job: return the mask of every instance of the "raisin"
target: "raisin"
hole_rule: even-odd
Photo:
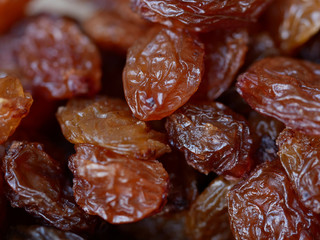
[[[68,232],[64,232],[60,230],[53,228],[43,226],[33,225],[31,226],[16,226],[10,230],[6,237],[7,240],[61,240],[84,240],[84,238],[83,238],[78,235],[74,233]]]
[[[320,185],[319,181],[320,173],[320,163],[319,159],[320,153],[319,149],[320,145],[320,138],[316,136],[308,136],[298,132],[295,132],[287,128],[280,135],[277,141],[279,148],[279,155],[282,165],[286,171],[293,185],[296,192],[304,206],[316,213],[320,214]]]
[[[213,172],[224,175],[231,176],[238,178],[241,177],[250,170],[252,163],[250,156],[250,151],[252,143],[249,128],[243,117],[233,112],[228,108],[222,104],[217,102],[202,102],[195,104],[187,104],[171,115],[167,118],[166,127],[171,144],[183,152],[188,163],[190,165],[199,171],[206,174]]]
[[[105,97],[97,97],[96,100],[73,99],[68,103],[66,107],[59,107],[57,117],[60,123],[64,135],[71,143],[86,143],[98,145],[104,147],[121,154],[144,159],[156,158],[167,152],[170,152],[170,148],[166,143],[165,135],[156,131],[150,129],[145,122],[135,119],[132,114],[125,101],[117,99],[113,99]]]
[[[320,217],[304,207],[299,200],[293,189],[284,169],[278,161],[265,162],[255,169],[250,175],[248,179],[244,180],[230,190],[227,196],[228,200],[228,208],[231,226],[235,239],[262,239],[318,239],[320,236],[319,230]]]
[[[243,25],[256,21],[260,15],[273,0],[245,0],[241,1],[235,0],[226,0],[220,1],[208,0],[204,2],[202,1],[185,1],[165,0],[167,1],[159,0],[132,0],[132,6],[134,11],[135,11],[145,18],[153,22],[158,22],[166,25],[170,27],[174,26],[179,27],[188,28],[194,31],[209,31],[218,28],[232,28]]]
[[[320,75],[320,65],[305,61],[281,57],[267,58],[255,63],[244,73],[238,77],[237,87],[240,94],[248,103],[253,109],[261,113],[275,118],[282,122],[287,126],[305,133],[310,134],[320,135],[320,122],[318,119],[318,113],[320,110],[319,97],[320,89],[319,85]]]
[[[187,230],[189,234],[193,240],[203,240],[209,239],[224,240],[233,239],[233,236],[230,227],[229,223],[227,201],[226,196],[229,190],[233,187],[234,183],[226,180],[220,177],[212,181],[208,187],[201,193],[196,200],[192,205],[187,217],[186,222]]]
[[[101,74],[100,65],[100,57],[98,51],[89,38],[84,35],[76,24],[67,19],[44,16],[41,16],[29,22],[26,26],[25,32],[22,38],[17,56],[19,68],[28,81],[32,88],[33,95],[38,95],[45,98],[52,99],[65,99],[81,95],[93,95],[99,91]]]
[[[33,215],[41,217],[47,222],[60,229],[77,231],[90,229],[95,222],[95,218],[88,216],[75,204],[70,186],[65,178],[59,163],[45,153],[42,145],[37,143],[20,142],[14,141],[8,149],[4,158],[2,167],[4,172],[4,176],[9,188],[7,192],[7,196],[12,206],[23,208]]]
[[[274,1],[270,8],[268,10],[266,21],[267,26],[271,31],[273,35],[277,41],[280,48],[284,53],[290,53],[305,42],[320,30],[320,1],[318,0],[309,1],[297,0],[285,0],[281,1]]]
[[[6,141],[8,137],[12,135],[19,124],[22,118],[24,118],[28,113],[33,101],[31,96],[29,93],[25,93],[19,80],[16,78],[0,72],[0,144]]]
[[[79,144],[75,146],[77,153],[70,158],[69,167],[74,175],[74,185],[73,187],[76,201],[87,213],[100,216],[105,220],[114,224],[133,222],[140,220],[161,210],[167,196],[168,174],[159,162],[155,160],[150,160],[146,161],[137,159],[133,159],[119,155],[108,150],[94,145],[86,144]]]
[[[184,30],[177,30],[158,27],[154,27],[141,39],[140,39],[130,48],[128,52],[126,65],[123,74],[123,81],[125,96],[128,103],[134,115],[141,120],[158,120],[168,116],[188,101],[189,98],[195,93],[199,86],[201,80],[203,68],[204,45],[199,42],[197,37]]]

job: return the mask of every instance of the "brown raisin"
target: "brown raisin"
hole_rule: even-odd
[[[204,45],[199,42],[197,37],[184,30],[180,30],[157,27],[154,27],[142,38],[137,41],[128,51],[127,60],[123,75],[123,81],[125,96],[128,103],[132,111],[137,118],[145,121],[162,119],[172,113],[188,101],[198,88],[201,80],[203,68]]]
[[[76,154],[70,158],[69,167],[74,175],[74,185],[73,187],[76,201],[87,213],[100,216],[105,220],[114,224],[133,222],[140,220],[159,211],[165,202],[167,194],[168,174],[159,162],[155,160],[150,160],[146,161],[137,159],[133,159],[119,155],[108,150],[94,145],[84,144],[80,144],[76,145]]]

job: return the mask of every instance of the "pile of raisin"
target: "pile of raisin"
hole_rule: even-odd
[[[0,240],[103,240],[107,239],[122,240],[271,240],[320,239],[320,0],[211,0],[201,1],[179,0],[0,0]]]

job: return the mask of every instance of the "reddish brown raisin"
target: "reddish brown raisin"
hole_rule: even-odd
[[[203,102],[196,104],[187,104],[171,115],[167,118],[166,127],[170,140],[171,144],[184,153],[188,164],[203,173],[208,174],[209,172],[236,177],[241,177],[251,169],[252,161],[249,155],[252,143],[249,128],[243,117],[233,112],[221,103],[213,102]]]
[[[82,230],[90,228],[95,219],[87,215],[76,205],[69,189],[68,183],[65,178],[59,163],[45,153],[42,145],[37,143],[18,142],[14,141],[8,149],[4,158],[2,167],[4,172],[4,176],[9,188],[7,194],[8,199],[13,207],[22,207],[28,212],[36,216],[42,217],[45,221],[62,230]]]
[[[159,22],[170,27],[174,26],[188,28],[194,31],[209,31],[218,28],[234,27],[246,24],[249,22],[256,21],[260,15],[273,0],[245,0],[241,1],[235,0],[227,0],[217,1],[213,0],[201,1],[185,1],[165,0],[167,1],[159,0],[133,0],[132,9],[148,20],[155,22]]]
[[[41,96],[50,99],[64,99],[82,95],[94,95],[100,88],[100,79],[101,75],[100,64],[100,57],[98,51],[89,38],[84,35],[76,24],[69,20],[44,16],[42,16],[32,20],[27,24],[24,35],[23,35],[18,53],[18,62],[21,69],[22,73],[27,79],[32,87],[33,94]]]
[[[150,160],[146,161],[142,160],[134,159],[119,155],[103,148],[87,144],[76,145],[76,154],[70,158],[69,167],[74,175],[74,185],[73,187],[76,201],[87,213],[100,216],[105,220],[111,223],[116,224],[134,222],[153,214],[161,209],[165,201],[167,194],[168,174],[159,162],[155,160]]]
[[[320,111],[320,104],[319,99],[320,87],[319,83],[320,79],[320,65],[305,61],[281,57],[267,58],[259,61],[254,64],[243,74],[239,76],[237,85],[239,93],[248,103],[255,110],[263,114],[276,118],[281,121],[287,126],[300,131],[310,134],[320,135],[320,121],[318,116]]]
[[[126,99],[132,111],[136,117],[142,120],[156,120],[164,118],[172,113],[188,101],[188,100],[196,91],[200,83],[203,70],[203,64],[204,48],[203,44],[199,42],[197,37],[184,30],[177,30],[158,27],[153,27],[145,36],[139,40],[130,48],[128,52],[126,65],[123,74],[123,82]]]
[[[132,114],[125,101],[103,97],[99,97],[89,100],[81,99],[74,99],[69,102],[66,107],[59,107],[57,117],[60,123],[64,135],[71,143],[86,143],[98,145],[123,155],[146,159],[158,157],[166,152],[170,152],[170,148],[166,143],[165,135],[150,129],[145,122],[137,120]]]
[[[316,136],[308,136],[301,133],[295,132],[287,128],[280,135],[277,141],[279,148],[279,155],[282,165],[286,171],[301,201],[306,207],[319,214],[320,212],[320,185],[319,181],[320,177],[320,138]]]
[[[220,177],[212,181],[212,182],[201,194],[192,205],[191,209],[189,210],[188,215],[186,221],[186,228],[189,234],[193,240],[205,240],[209,239],[222,240],[232,240],[233,238],[229,223],[227,201],[226,196],[228,192],[232,187],[235,184],[226,180]]]
[[[316,239],[320,238],[319,228],[320,226],[320,217],[304,207],[298,199],[284,170],[278,161],[273,161],[267,162],[261,165],[250,175],[248,179],[242,181],[231,190],[228,195],[228,208],[232,229],[235,239],[239,240],[248,239],[259,239],[263,240],[272,239],[288,239],[292,240],[299,239]]]
[[[28,93],[24,93],[22,86],[19,80],[16,78],[0,72],[0,144],[6,141],[8,137],[12,135],[15,130],[18,126],[22,118],[24,118],[28,113],[33,101],[31,95]]]

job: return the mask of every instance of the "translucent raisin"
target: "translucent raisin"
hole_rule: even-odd
[[[166,143],[165,135],[156,131],[150,129],[145,122],[137,120],[132,114],[125,101],[103,97],[97,97],[96,100],[74,99],[70,100],[66,107],[59,107],[57,117],[60,123],[64,135],[71,143],[88,143],[98,145],[109,149],[123,155],[146,159],[155,158],[167,152],[170,152],[170,148]]]
[[[184,30],[177,30],[158,27],[153,27],[145,36],[139,40],[130,48],[128,52],[126,65],[123,74],[123,82],[126,99],[132,111],[136,117],[142,120],[156,120],[161,119],[169,115],[188,101],[191,96],[195,93],[199,86],[203,70],[203,64],[204,48],[203,44],[199,42],[197,37]]]
[[[249,155],[252,143],[249,128],[243,117],[233,112],[221,103],[213,102],[203,102],[196,104],[187,104],[171,115],[167,118],[166,127],[170,140],[171,144],[184,153],[188,164],[203,173],[208,174],[209,172],[236,177],[241,177],[251,169],[252,161]]]
[[[174,26],[188,28],[194,31],[209,31],[218,28],[224,28],[240,26],[257,20],[259,16],[272,1],[273,0],[245,0],[241,1],[235,0],[226,0],[220,1],[208,0],[204,2],[202,1],[185,1],[165,0],[167,1],[159,0],[133,0],[132,3],[133,10],[135,11],[145,18],[153,22],[159,22],[170,27]]]
[[[262,164],[251,173],[248,179],[244,180],[234,187],[228,194],[228,208],[232,230],[236,240],[245,239],[259,239],[263,240],[272,239],[318,239],[320,235],[318,230],[320,226],[320,217],[304,207],[299,200],[292,187],[290,181],[281,165],[278,161],[273,161]]]
[[[99,91],[101,74],[100,65],[100,57],[98,51],[89,38],[84,35],[76,24],[69,20],[45,16],[41,16],[34,19],[28,23],[21,41],[18,53],[18,63],[22,73],[29,82],[32,87],[33,94],[42,96],[49,99],[64,99],[82,95],[92,95]]]
[[[140,220],[160,210],[165,202],[167,194],[168,182],[168,174],[159,162],[155,160],[150,160],[146,161],[142,160],[134,159],[119,155],[108,150],[97,146],[86,144],[78,144],[76,147],[76,154],[70,158],[69,167],[74,175],[74,185],[73,187],[76,201],[87,213],[100,216],[105,220],[114,224],[133,222]]]
[[[240,94],[248,103],[252,108],[261,113],[275,118],[281,121],[287,126],[300,131],[310,134],[320,135],[320,122],[318,118],[318,113],[320,110],[319,96],[320,90],[319,79],[320,81],[320,65],[305,61],[281,57],[267,58],[255,63],[244,73],[238,77],[237,89]]]
[[[25,93],[19,80],[16,78],[0,72],[0,144],[6,141],[8,137],[12,135],[19,124],[22,118],[24,118],[28,113],[33,101],[31,96],[29,93]]]
[[[2,167],[4,172],[4,176],[9,188],[7,192],[7,196],[12,206],[23,208],[33,215],[41,217],[47,222],[60,229],[65,230],[83,230],[88,229],[95,223],[95,219],[85,214],[75,203],[70,190],[70,186],[66,180],[59,163],[45,153],[42,145],[37,143],[20,142],[14,141],[8,149],[4,158]]]
[[[287,128],[280,135],[277,141],[279,148],[279,155],[282,165],[286,171],[302,203],[309,209],[316,213],[320,214],[320,185],[319,181],[320,175],[320,163],[319,159],[320,153],[320,138],[316,136],[308,136],[298,132],[295,132]]]
[[[212,181],[208,187],[201,193],[196,200],[192,205],[187,217],[186,222],[187,230],[189,234],[193,240],[204,240],[208,239],[225,240],[232,240],[233,238],[229,223],[227,201],[226,196],[229,190],[233,187],[234,183],[230,182],[220,177]]]

